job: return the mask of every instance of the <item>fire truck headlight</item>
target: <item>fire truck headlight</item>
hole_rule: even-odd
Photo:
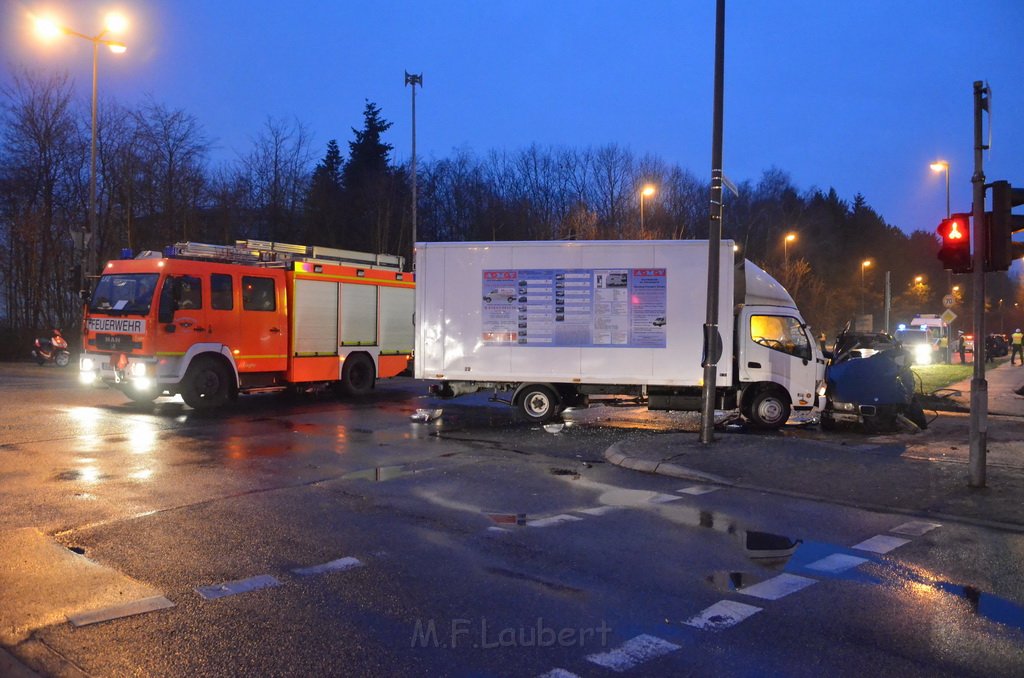
[[[80,361],[80,369],[83,373],[86,372],[93,372],[96,368],[95,361],[91,358],[87,357],[83,357]]]
[[[96,376],[96,371],[84,371],[84,370],[79,373],[79,380],[81,384],[87,385],[91,385],[94,383]]]
[[[152,387],[153,383],[151,379],[147,377],[138,377],[133,380],[133,385],[136,390],[141,391],[149,391]]]
[[[129,372],[131,376],[140,378],[146,376],[147,372],[147,364],[143,362],[133,362],[129,367]]]

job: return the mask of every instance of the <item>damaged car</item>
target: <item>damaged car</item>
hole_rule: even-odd
[[[837,338],[826,369],[825,405],[821,417],[821,427],[827,431],[842,427],[856,427],[868,432],[888,432],[902,430],[917,431],[928,427],[922,406],[916,396],[916,377],[911,369],[913,357],[895,338],[885,333],[866,334],[851,332],[849,324]]]

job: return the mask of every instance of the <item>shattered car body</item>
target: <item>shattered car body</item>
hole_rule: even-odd
[[[927,425],[923,410],[915,395],[915,376],[910,368],[912,356],[889,334],[854,334],[847,328],[838,337],[826,371],[826,400],[821,419],[822,428],[833,429],[841,425],[859,426],[868,432],[925,429]]]

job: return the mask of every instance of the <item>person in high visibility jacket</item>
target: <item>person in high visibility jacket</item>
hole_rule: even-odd
[[[949,353],[948,348],[948,337],[944,334],[940,337],[938,345],[941,359],[944,363],[948,364],[951,362]]]
[[[1011,359],[1011,366],[1015,361],[1015,357],[1020,356],[1021,360],[1021,365],[1024,366],[1024,350],[1022,350],[1022,344],[1024,344],[1024,333],[1022,333],[1020,328],[1017,328],[1011,336],[1011,344],[1012,348]]]

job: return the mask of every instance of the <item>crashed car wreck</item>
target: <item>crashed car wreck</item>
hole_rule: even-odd
[[[884,432],[902,430],[916,431],[927,427],[927,420],[915,393],[916,378],[910,367],[913,357],[893,337],[885,333],[863,334],[851,332],[848,324],[836,341],[826,369],[826,401],[821,417],[822,429],[831,430],[841,427],[858,427],[867,432]]]

